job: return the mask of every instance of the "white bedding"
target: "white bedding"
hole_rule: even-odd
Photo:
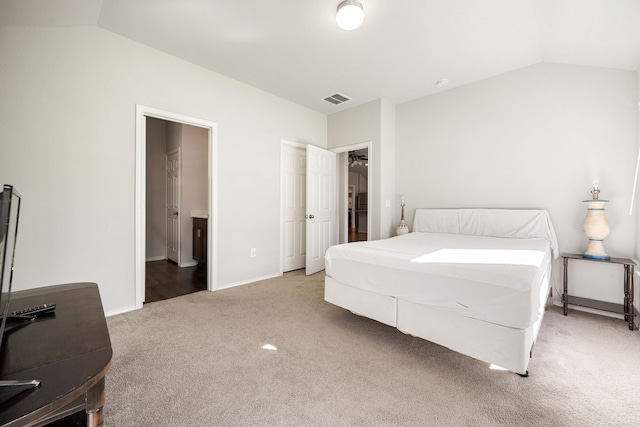
[[[344,244],[331,247],[326,253],[326,274],[340,283],[359,289],[454,313],[466,317],[515,328],[524,329],[533,324],[540,316],[544,308],[541,304],[541,292],[548,292],[550,265],[554,242],[545,238],[506,238],[472,235],[422,232],[414,232],[384,240]],[[451,224],[450,218],[439,215]]]
[[[438,344],[487,363],[500,366],[526,376],[532,348],[544,317],[544,309],[549,295],[552,258],[558,258],[558,243],[549,215],[545,210],[485,209],[415,209],[413,233],[379,241],[364,242],[333,246],[326,252],[325,300],[331,303],[398,329],[403,332]]]
[[[414,216],[413,231],[442,233],[525,239],[530,238],[542,238],[549,241],[554,258],[558,258],[559,252],[556,235],[547,211],[536,209],[416,209]]]

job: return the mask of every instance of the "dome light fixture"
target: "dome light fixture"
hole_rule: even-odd
[[[336,21],[339,27],[345,30],[350,31],[360,27],[364,19],[364,13],[362,4],[358,1],[352,0],[345,0],[340,3],[337,8]]]

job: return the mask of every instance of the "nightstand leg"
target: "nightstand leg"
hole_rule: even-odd
[[[630,314],[628,315],[629,327],[630,331],[634,329],[634,317],[635,309],[633,304],[634,300],[634,266],[629,264],[628,272],[629,270],[627,283],[628,293],[627,297],[628,311]]]
[[[565,316],[567,315],[568,311],[568,258],[564,257],[563,258],[563,295],[562,299],[563,303],[563,312]]]
[[[629,265],[625,263],[624,268],[624,299],[623,304],[625,316],[624,314],[624,320],[627,321],[629,320],[629,317],[627,313],[629,313]]]

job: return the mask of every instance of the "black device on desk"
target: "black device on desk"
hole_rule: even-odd
[[[38,314],[47,312],[51,313],[55,308],[55,304],[44,304],[39,306],[22,309],[14,312],[9,312],[9,305],[11,294],[11,287],[13,275],[16,241],[17,235],[21,200],[20,196],[11,185],[4,185],[3,190],[0,194],[0,314],[0,363],[2,363],[2,347],[7,329],[18,327],[34,320]],[[0,380],[0,392],[14,392],[39,386],[40,381],[34,380]]]

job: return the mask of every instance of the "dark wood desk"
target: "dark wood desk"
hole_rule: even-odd
[[[25,326],[6,330],[0,354],[0,380],[41,380],[41,385],[37,388],[16,393],[0,393],[0,426],[38,426],[46,424],[82,410],[87,412],[87,426],[102,426],[102,410],[105,400],[104,381],[112,356],[111,344],[98,288],[95,283],[75,283],[16,292],[11,297],[10,310],[14,311],[47,303],[56,303],[55,313],[42,316]]]

